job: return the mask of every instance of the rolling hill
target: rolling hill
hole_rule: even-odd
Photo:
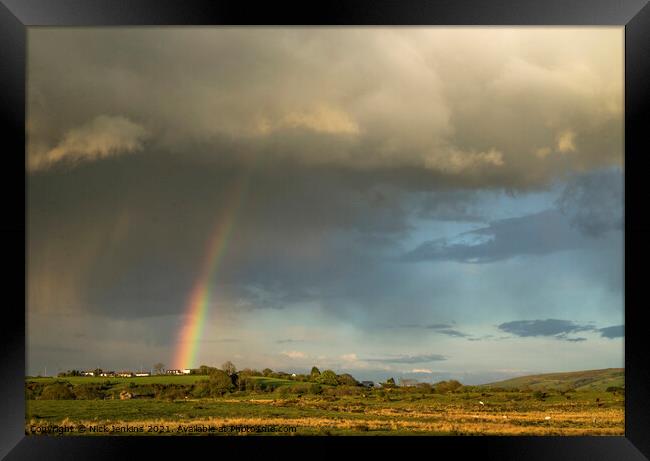
[[[566,389],[573,388],[577,390],[584,390],[603,391],[612,386],[619,387],[624,387],[624,368],[607,368],[609,369],[592,370],[582,371],[531,375],[514,378],[492,383],[484,384],[485,387],[513,388],[529,388],[534,390],[555,389]]]

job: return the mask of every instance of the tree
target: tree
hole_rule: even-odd
[[[273,370],[269,368],[265,368],[262,372],[263,376],[267,377],[273,373]]]
[[[56,383],[45,386],[40,396],[40,400],[71,400],[75,398],[75,397],[71,390],[71,386],[63,383]]]
[[[319,381],[322,384],[335,386],[338,384],[337,377],[336,373],[335,373],[331,370],[325,370],[324,372],[320,374]]]
[[[315,366],[313,366],[311,370],[310,376],[312,380],[318,380],[321,374],[319,369]]]
[[[209,382],[211,394],[214,396],[220,396],[227,392],[231,391],[233,387],[232,379],[225,371],[216,369],[209,374]]]
[[[383,385],[383,387],[388,388],[392,388],[396,387],[395,381],[393,377],[390,378],[389,377]]]
[[[458,390],[463,387],[459,381],[455,380],[450,380],[448,381],[442,381],[436,384],[435,387],[436,392],[441,393],[453,392]]]
[[[162,363],[159,362],[153,365],[153,367],[154,373],[159,374],[160,374],[163,372],[165,365]]]
[[[226,361],[226,362],[222,364],[221,369],[227,373],[230,376],[236,373],[236,368],[234,364],[230,361]]]
[[[346,373],[344,374],[338,375],[337,378],[338,384],[350,386],[359,386],[359,382],[351,375]]]

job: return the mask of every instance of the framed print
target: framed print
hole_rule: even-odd
[[[158,447],[179,454],[205,449],[236,454],[301,450],[335,442],[370,450],[446,450],[493,459],[647,459],[648,364],[642,293],[647,243],[643,209],[647,111],[650,8],[642,2],[538,3],[358,1],[312,9],[281,4],[256,7],[228,2],[2,1],[2,117],[8,132],[4,192],[9,208],[3,229],[8,254],[6,319],[3,454],[9,459],[115,458]]]

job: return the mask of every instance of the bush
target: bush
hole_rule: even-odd
[[[347,374],[342,374],[337,376],[337,380],[338,384],[342,385],[351,386],[358,386],[359,382],[351,375],[346,373]]]
[[[40,400],[73,400],[75,397],[68,384],[62,383],[56,383],[45,386],[40,396]]]
[[[338,384],[337,375],[331,370],[326,370],[321,373],[321,374],[319,378],[319,382],[322,384],[335,386]]]
[[[435,390],[437,393],[441,393],[454,392],[460,390],[463,386],[459,381],[455,380],[451,380],[447,381],[442,381],[436,384],[435,385]]]
[[[215,370],[210,374],[209,381],[210,387],[210,391],[211,395],[216,396],[221,396],[226,393],[229,392],[234,388],[231,377],[223,370]]]
[[[74,386],[73,390],[75,398],[79,400],[98,400],[103,399],[105,394],[102,385],[92,384],[81,384]]]
[[[210,385],[208,380],[203,380],[194,384],[192,391],[192,395],[197,398],[204,398],[209,397],[211,392],[210,389]]]
[[[539,390],[537,390],[533,392],[533,398],[540,400],[544,400],[547,396],[547,394],[546,393]]]

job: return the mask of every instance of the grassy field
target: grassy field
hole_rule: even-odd
[[[620,368],[613,368],[609,369],[593,370],[559,373],[552,373],[519,377],[486,385],[486,387],[516,388],[545,389],[562,389],[571,387],[577,390],[604,391],[609,387],[623,387],[624,383],[624,369]]]
[[[220,398],[167,401],[152,399],[112,400],[28,400],[26,411],[26,433],[58,426],[85,427],[84,435],[95,435],[87,428],[106,425],[108,435],[114,426],[114,433],[131,434],[130,430],[141,428],[137,435],[171,435],[204,434],[196,429],[212,427],[216,435],[234,432],[223,429],[238,427],[236,434],[251,434],[262,428],[276,427],[278,431],[271,434],[294,435],[354,434],[364,435],[624,435],[624,397],[618,393],[594,391],[571,392],[566,394],[550,393],[542,400],[534,397],[534,392],[464,392],[449,394],[423,394],[373,390],[365,394],[348,396],[312,395],[308,394],[285,396],[279,391],[264,394],[230,395]],[[288,427],[294,427],[295,432],[281,432]],[[243,432],[238,432],[242,427],[248,428]]]

